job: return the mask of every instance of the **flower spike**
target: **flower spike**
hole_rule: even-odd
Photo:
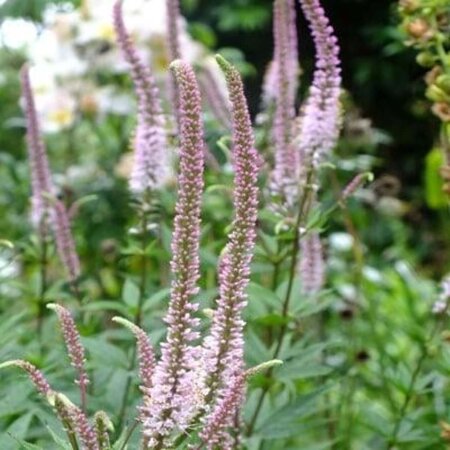
[[[204,148],[203,130],[201,118],[201,101],[199,89],[193,70],[187,63],[177,60],[170,65],[178,84],[180,111],[180,165],[178,194],[172,242],[172,256],[171,267],[174,277],[171,287],[171,295],[168,312],[165,318],[168,327],[167,340],[161,346],[161,360],[156,366],[147,409],[151,415],[144,424],[144,432],[150,439],[150,445],[165,445],[166,436],[175,428],[183,429],[195,413],[195,401],[191,398],[197,391],[196,385],[198,378],[193,372],[196,365],[196,349],[191,345],[200,336],[196,330],[200,321],[192,316],[199,306],[191,301],[198,291],[197,283],[200,275],[199,249],[200,231],[201,199],[203,190]]]
[[[213,319],[210,334],[205,340],[204,347],[209,388],[207,403],[215,399],[222,399],[236,376],[243,370],[243,331],[244,323],[241,316],[242,310],[246,304],[246,290],[249,280],[250,266],[256,235],[256,226],[258,195],[257,180],[261,159],[254,146],[254,138],[241,78],[239,72],[221,56],[217,56],[217,61],[225,75],[232,105],[233,131],[233,160],[235,171],[234,201],[235,213],[233,228],[219,267],[219,297]]]
[[[301,6],[310,26],[316,50],[316,63],[312,86],[302,114],[300,132],[298,136],[300,151],[311,162],[317,164],[324,156],[330,152],[335,145],[338,137],[341,121],[340,101],[341,83],[339,52],[338,44],[333,30],[319,0],[299,0]]]
[[[126,327],[135,335],[137,343],[137,347],[139,363],[139,373],[142,385],[144,391],[151,388],[152,384],[152,377],[155,365],[155,360],[153,348],[145,331],[133,323],[121,317],[115,317],[111,320]]]
[[[169,172],[169,165],[167,151],[167,138],[165,130],[165,122],[161,104],[159,91],[150,69],[141,59],[129,34],[126,29],[123,17],[122,6],[122,0],[117,0],[114,6],[113,14],[117,40],[125,59],[129,63],[138,101],[138,120],[134,143],[135,152],[133,168],[130,178],[130,188],[133,193],[141,194],[148,190],[159,189],[167,180]]]
[[[312,232],[301,239],[300,245],[301,249],[300,270],[300,275],[302,283],[302,289],[305,294],[316,294],[323,287],[325,279],[325,270],[322,245],[319,234],[315,232]]]
[[[24,65],[21,71],[21,79],[22,91],[27,128],[27,141],[28,155],[31,168],[32,192],[32,208],[31,219],[34,226],[37,227],[42,224],[42,221],[48,211],[48,206],[45,194],[49,195],[53,194],[54,189],[51,177],[46,149],[41,134],[37,116],[35,102],[32,90],[28,65]]]
[[[275,111],[273,133],[273,138],[275,150],[275,161],[274,180],[275,188],[284,198],[288,199],[292,196],[290,191],[295,190],[297,183],[298,166],[299,162],[296,150],[292,144],[292,130],[295,117],[295,103],[298,84],[298,74],[299,70],[298,57],[295,6],[294,0],[276,0],[274,4],[274,21],[275,55],[272,67],[275,86]]]
[[[48,308],[55,311],[58,317],[67,349],[71,364],[78,373],[78,378],[74,381],[79,385],[81,397],[82,410],[86,411],[86,393],[89,380],[85,366],[85,352],[80,340],[80,336],[71,313],[65,308],[58,304],[47,304]]]
[[[59,257],[65,268],[71,283],[74,283],[80,275],[81,271],[80,267],[80,263],[71,229],[71,226],[68,212],[63,202],[59,200],[55,200],[53,205],[52,216],[52,221],[55,237],[56,245]]]

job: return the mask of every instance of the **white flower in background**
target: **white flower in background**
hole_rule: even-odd
[[[9,18],[2,21],[0,25],[0,47],[4,47],[17,50],[28,47],[35,42],[38,32],[36,25],[32,22],[27,20]]]
[[[32,83],[43,132],[54,133],[70,127],[78,116],[86,116],[102,120],[107,115],[127,115],[135,112],[135,102],[130,92],[116,86],[113,81],[97,81],[111,79],[111,77],[98,77],[99,74],[120,74],[128,72],[128,68],[116,43],[112,17],[112,0],[83,0],[77,10],[71,4],[51,5],[43,13],[43,27],[36,27],[33,23],[20,19],[6,19],[0,26],[0,44],[16,49],[24,49],[30,61]],[[125,0],[123,4],[124,17],[129,31],[143,59],[149,61],[158,84],[166,86],[169,61],[166,32],[166,0]],[[223,77],[218,73],[217,65],[207,60],[208,54],[205,48],[191,38],[187,31],[187,22],[180,16],[179,35],[184,60],[191,63],[205,63],[223,96],[227,98]]]

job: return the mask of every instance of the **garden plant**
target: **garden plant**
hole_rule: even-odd
[[[219,3],[217,11],[235,10],[272,16],[272,60],[267,62],[259,99],[245,95],[253,68],[238,49],[227,47],[214,51],[208,26],[189,26],[178,0],[86,0],[79,2],[50,2],[27,51],[1,46],[0,59],[10,67],[0,85],[20,85],[20,91],[0,95],[21,109],[2,119],[0,153],[0,449],[131,450],[135,449],[280,450],[447,449],[450,444],[450,354],[448,262],[433,273],[414,251],[423,235],[410,224],[407,207],[398,197],[398,179],[380,175],[379,147],[390,140],[363,116],[350,92],[344,89],[339,35],[323,0],[285,0]],[[423,91],[436,120],[434,148],[426,158],[426,194],[429,207],[439,210],[442,234],[448,240],[450,179],[450,4],[448,0],[399,0],[397,40],[420,51],[416,61],[427,70]],[[310,42],[312,64],[304,64],[300,37]],[[13,141],[24,147],[23,155],[7,145]]]

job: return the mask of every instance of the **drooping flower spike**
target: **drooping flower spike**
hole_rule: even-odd
[[[173,277],[169,307],[165,320],[168,325],[167,339],[161,346],[161,359],[155,369],[149,402],[146,406],[149,416],[144,424],[144,433],[150,438],[149,445],[164,446],[166,438],[174,428],[183,429],[195,413],[195,403],[192,398],[196,390],[197,377],[193,372],[197,363],[197,355],[193,343],[200,336],[196,330],[200,321],[193,316],[199,305],[192,301],[198,290],[197,284],[200,274],[199,248],[200,232],[201,200],[203,191],[204,147],[203,129],[201,118],[201,99],[198,85],[192,67],[179,59],[170,65],[178,84],[180,111],[180,165],[178,183],[178,198],[175,210],[174,228],[172,240],[172,257],[171,266]]]
[[[319,0],[299,0],[301,6],[311,29],[316,51],[316,59],[314,77],[307,101],[303,108],[301,120],[300,133],[297,138],[300,153],[313,163],[317,164],[326,155],[330,152],[335,145],[338,138],[341,121],[341,108],[340,104],[341,82],[339,52],[338,44],[332,27],[321,5]]]
[[[21,71],[21,82],[24,107],[27,129],[27,140],[28,156],[31,170],[32,190],[32,208],[31,219],[34,226],[39,227],[48,211],[48,200],[44,195],[53,195],[54,189],[51,177],[46,149],[41,135],[34,98],[31,85],[29,69],[25,64]]]
[[[80,337],[73,318],[69,310],[57,304],[47,304],[48,308],[55,311],[58,317],[69,357],[71,361],[71,364],[77,372],[77,378],[74,382],[79,386],[80,391],[82,410],[86,412],[86,404],[87,386],[89,383],[89,378],[85,366],[85,351],[81,343]]]
[[[134,160],[132,172],[130,178],[130,188],[132,192],[139,194],[159,188],[167,181],[169,173],[169,159],[167,150],[168,146],[164,119],[159,90],[153,77],[149,66],[143,62],[125,26],[122,9],[122,0],[117,0],[114,6],[113,14],[117,40],[125,59],[129,64],[138,102],[138,120],[134,140]]]
[[[206,338],[204,344],[205,363],[208,376],[208,385],[207,404],[213,403],[214,399],[223,399],[235,377],[243,371],[243,329],[242,310],[246,304],[246,290],[249,280],[250,266],[256,235],[256,227],[258,196],[257,180],[261,159],[254,146],[254,138],[248,109],[239,72],[223,58],[218,55],[217,60],[225,75],[232,105],[233,133],[233,144],[232,153],[235,172],[234,193],[234,202],[235,214],[232,231],[221,261],[219,271],[219,297],[213,317],[210,334]]]

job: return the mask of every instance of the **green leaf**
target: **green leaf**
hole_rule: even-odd
[[[256,431],[257,435],[265,439],[273,439],[286,438],[292,436],[298,435],[302,428],[307,429],[317,426],[324,426],[324,420],[309,421],[303,424],[301,420],[316,413],[319,406],[318,401],[323,394],[330,389],[331,386],[325,386],[305,395],[297,397],[293,402],[277,410],[272,414],[260,425]]]
[[[122,297],[125,303],[133,307],[135,307],[138,305],[140,296],[140,290],[138,286],[129,278],[128,277],[125,281],[122,292]]]

